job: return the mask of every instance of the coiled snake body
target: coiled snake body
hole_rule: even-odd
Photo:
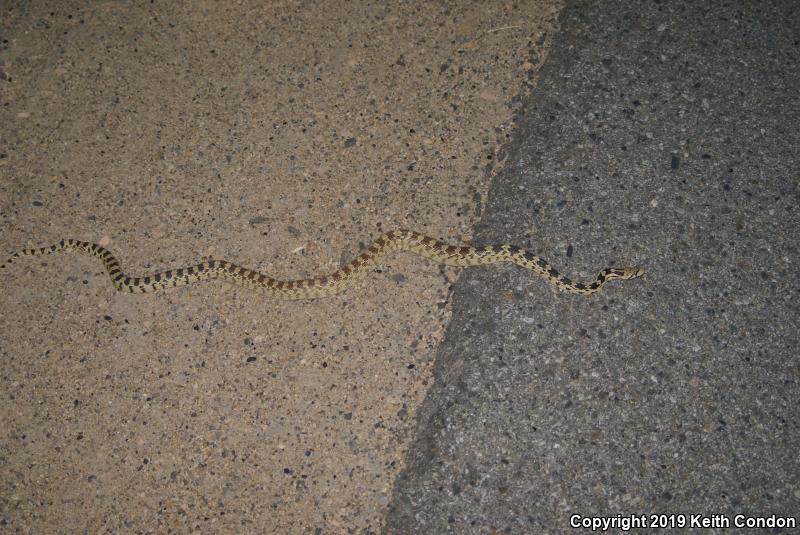
[[[277,280],[262,273],[242,267],[225,260],[209,260],[195,265],[137,277],[133,277],[123,272],[117,259],[105,248],[97,244],[71,239],[65,239],[48,247],[21,250],[0,265],[1,270],[20,257],[44,255],[66,250],[75,250],[98,258],[102,261],[117,290],[138,293],[154,292],[167,288],[188,285],[202,280],[222,278],[234,283],[261,291],[276,299],[288,300],[320,298],[336,294],[348,287],[355,280],[369,272],[384,256],[398,250],[410,251],[438,262],[453,266],[467,266],[511,262],[539,274],[557,288],[573,293],[587,295],[597,293],[609,280],[637,278],[645,272],[643,267],[608,268],[601,271],[593,282],[587,284],[575,282],[562,275],[543,259],[515,246],[506,244],[481,247],[453,246],[410,230],[395,230],[384,234],[359,256],[332,274],[301,280]]]

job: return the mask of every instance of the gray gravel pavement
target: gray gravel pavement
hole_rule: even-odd
[[[637,518],[650,524],[659,518],[675,529],[683,522],[707,522],[705,533],[745,532],[734,523],[756,517],[800,519],[798,304],[798,241],[800,86],[800,6],[795,2],[605,2],[571,2],[561,16],[562,27],[534,95],[524,100],[504,174],[496,178],[475,243],[509,242],[530,248],[567,273],[589,278],[605,265],[644,264],[645,278],[612,285],[593,299],[561,294],[519,269],[467,269],[453,292],[454,316],[437,358],[436,383],[420,413],[418,435],[394,494],[386,533],[559,533],[571,531],[570,522]]]

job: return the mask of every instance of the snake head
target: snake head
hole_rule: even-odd
[[[609,268],[600,273],[606,281],[615,280],[626,280],[639,277],[643,275],[645,270],[642,266],[628,266],[627,267],[617,268]]]
[[[620,278],[625,280],[630,279],[636,278],[642,276],[645,272],[645,268],[641,266],[631,266],[622,268],[622,273]]]

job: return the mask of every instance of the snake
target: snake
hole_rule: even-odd
[[[451,245],[414,231],[406,230],[394,230],[384,233],[357,257],[331,274],[298,280],[280,280],[225,260],[210,259],[194,265],[135,277],[123,272],[118,261],[109,250],[99,244],[73,239],[64,239],[47,247],[19,250],[0,266],[0,272],[21,257],[46,255],[63,251],[75,251],[98,258],[102,261],[116,289],[121,292],[146,293],[193,284],[199,281],[220,278],[242,286],[258,290],[275,299],[286,300],[315,299],[334,295],[351,286],[353,282],[370,272],[387,255],[396,251],[408,251],[449,266],[471,266],[510,262],[542,276],[554,287],[567,292],[589,296],[599,292],[608,281],[633,279],[644,275],[645,269],[640,266],[602,269],[591,283],[576,282],[561,274],[544,259],[514,245],[506,244],[479,247]]]

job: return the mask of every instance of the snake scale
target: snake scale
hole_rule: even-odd
[[[601,271],[591,283],[574,282],[557,271],[545,260],[523,249],[507,244],[478,247],[450,245],[413,231],[405,230],[393,230],[385,233],[358,257],[331,274],[302,280],[277,280],[262,273],[242,267],[225,260],[208,260],[195,265],[137,277],[133,277],[123,272],[118,261],[109,250],[97,244],[73,239],[65,239],[51,246],[18,251],[0,266],[0,271],[20,257],[44,255],[67,250],[73,250],[99,258],[103,263],[117,291],[143,293],[192,284],[199,281],[218,278],[261,291],[274,298],[285,300],[310,299],[334,295],[351,285],[358,278],[367,274],[385,256],[395,251],[409,251],[438,262],[453,266],[468,266],[510,262],[539,274],[555,287],[576,294],[591,295],[601,290],[606,283],[612,280],[632,279],[643,275],[644,267],[607,268]]]

